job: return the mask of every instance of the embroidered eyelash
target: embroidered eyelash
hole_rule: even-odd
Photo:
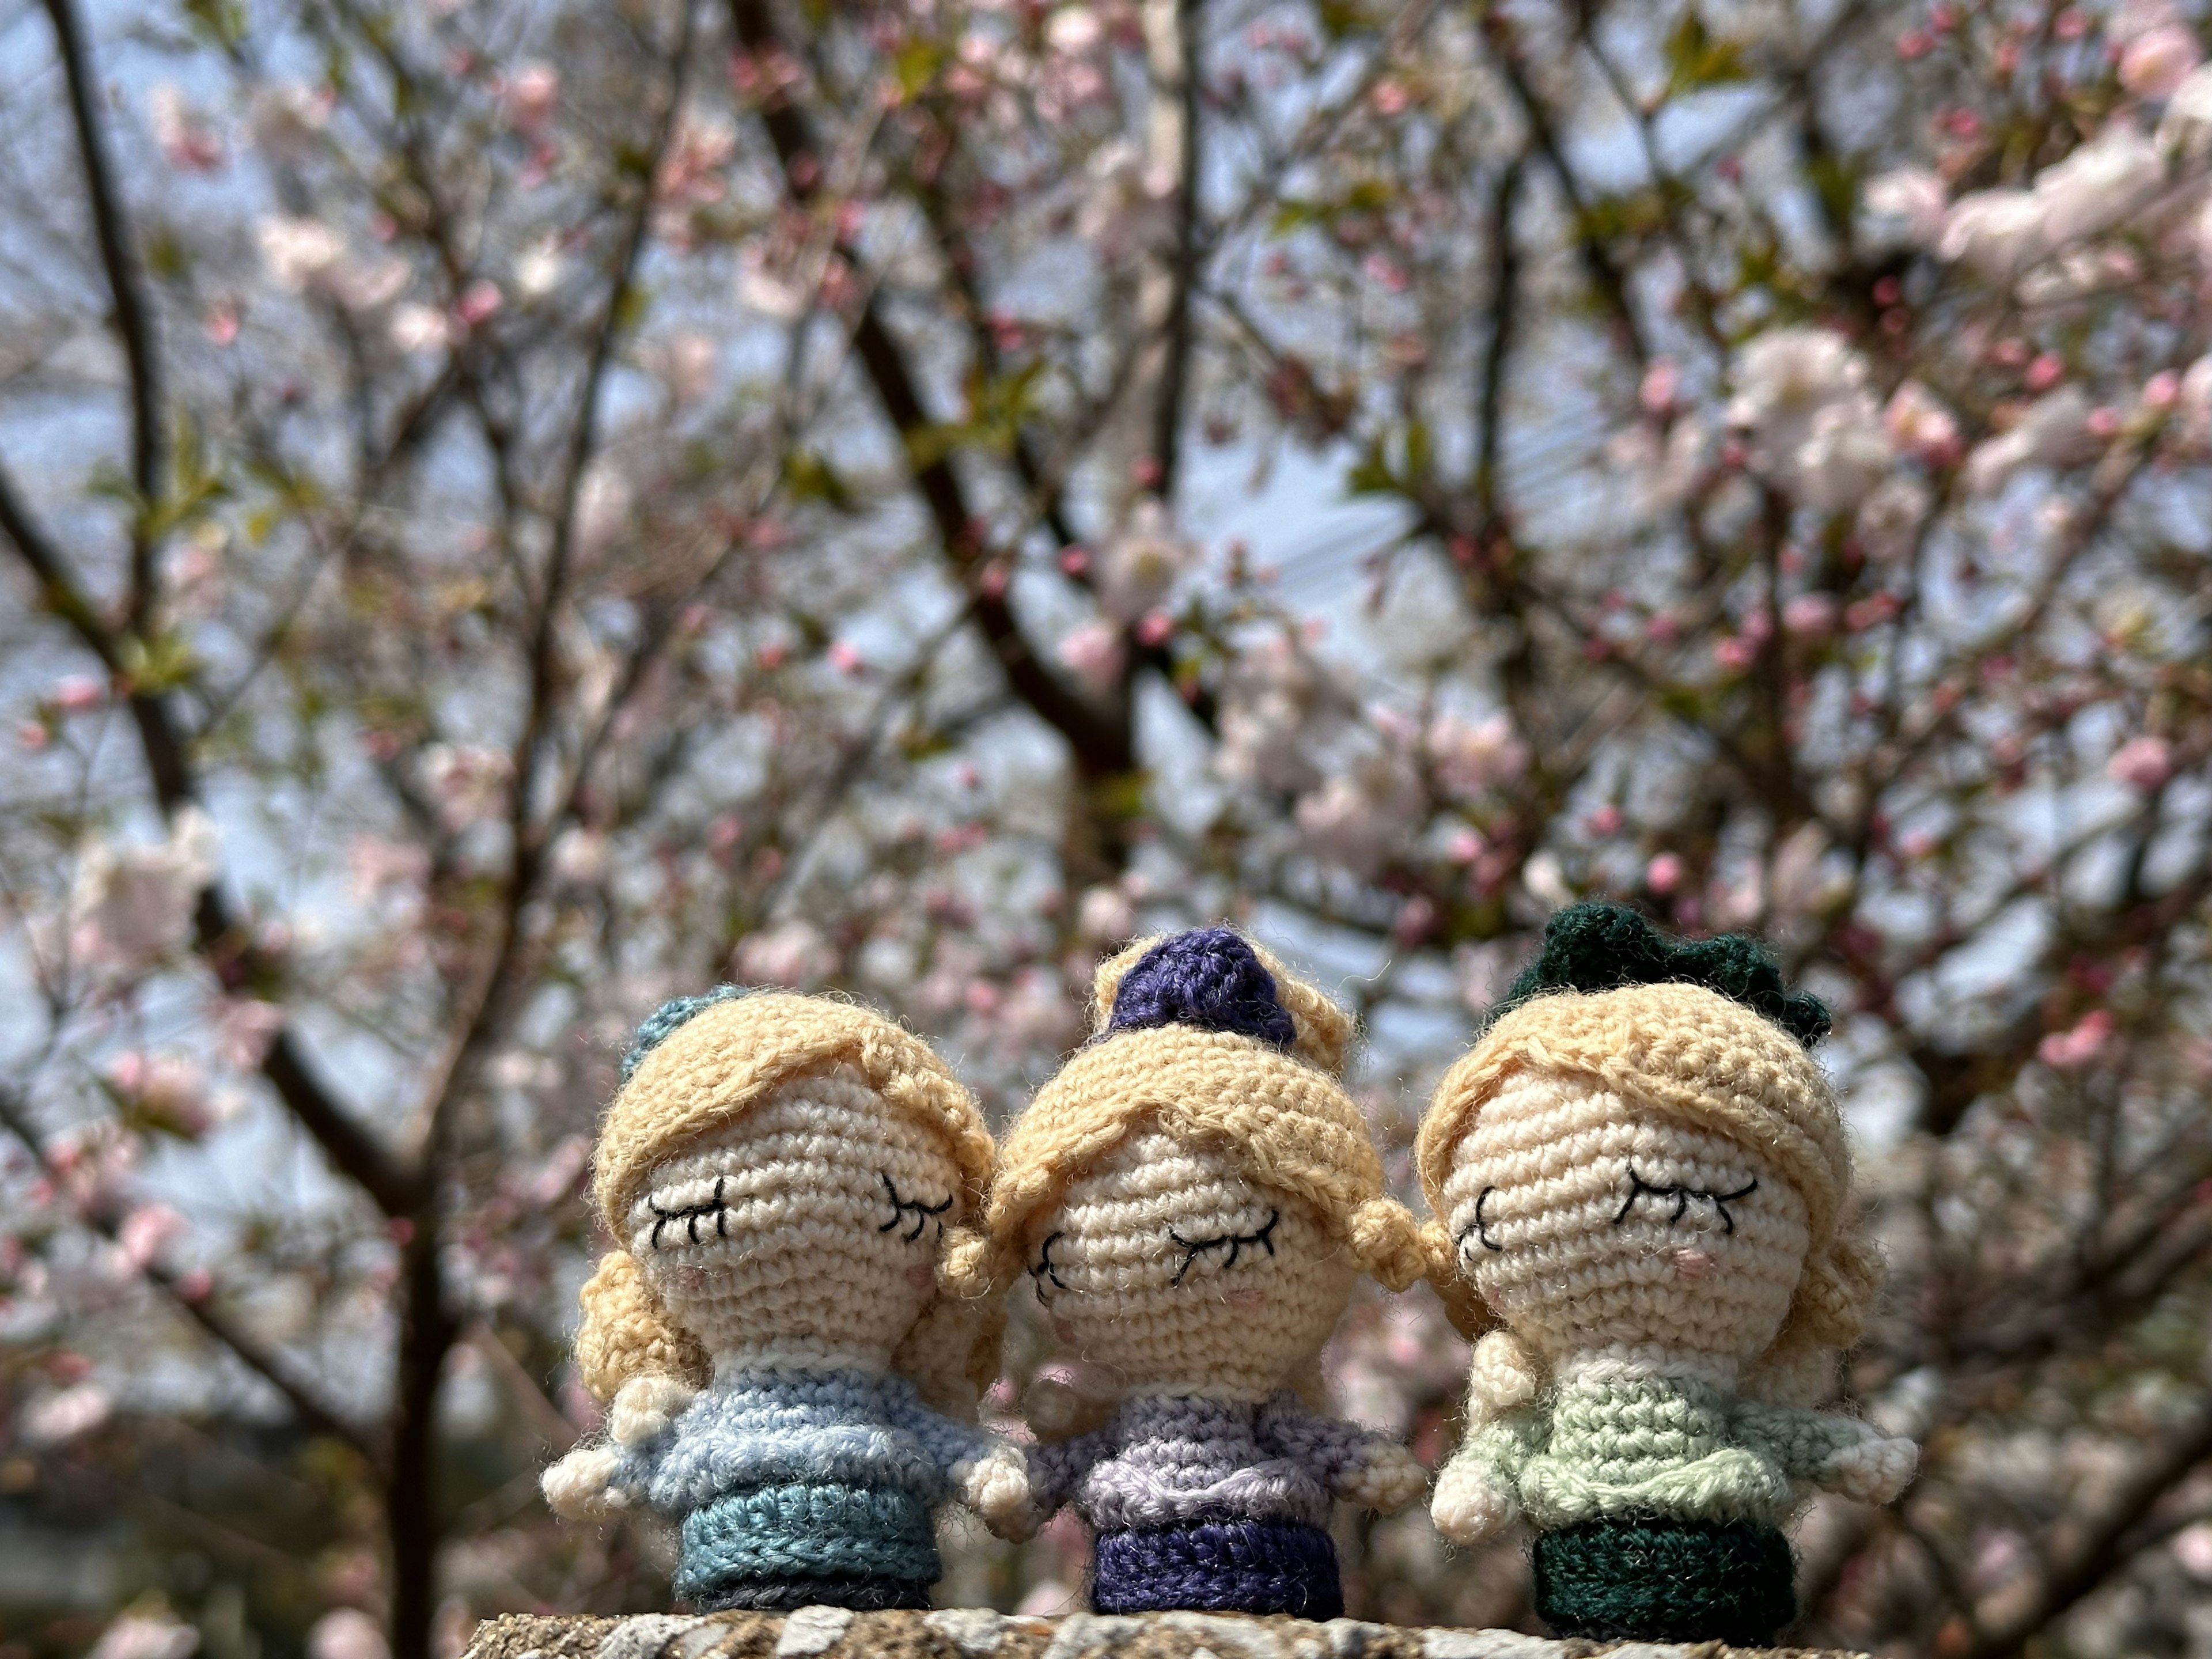
[[[1235,1266],[1246,1246],[1262,1245],[1271,1258],[1275,1253],[1271,1236],[1279,1219],[1279,1210],[1272,1209],[1268,1221],[1254,1233],[1244,1235],[1223,1235],[1208,1240],[1188,1241],[1170,1229],[1169,1237],[1185,1251],[1184,1261],[1170,1283],[1178,1285],[1198,1258],[1206,1251],[1226,1246],[1228,1253],[1223,1265],[1224,1272]]]
[[[698,1222],[709,1215],[714,1218],[716,1237],[726,1237],[726,1207],[722,1198],[726,1176],[717,1176],[713,1197],[705,1203],[669,1211],[663,1210],[654,1200],[647,1199],[648,1208],[655,1218],[650,1238],[651,1249],[660,1249],[662,1230],[671,1222],[684,1222],[689,1243],[699,1243]]]
[[[1712,1203],[1723,1225],[1724,1234],[1733,1236],[1734,1222],[1727,1204],[1747,1197],[1757,1190],[1758,1182],[1755,1177],[1745,1186],[1730,1193],[1718,1193],[1680,1184],[1659,1185],[1646,1181],[1636,1171],[1632,1162],[1627,1168],[1632,1183],[1632,1192],[1613,1220],[1615,1226],[1625,1221],[1638,1198],[1647,1194],[1658,1198],[1672,1198],[1675,1202],[1669,1225],[1680,1222],[1692,1199],[1700,1199]]]
[[[887,1233],[900,1226],[908,1214],[913,1217],[913,1230],[902,1235],[903,1241],[914,1242],[921,1237],[930,1218],[941,1217],[951,1209],[953,1200],[952,1196],[933,1206],[915,1200],[902,1199],[889,1175],[879,1171],[879,1176],[889,1195],[893,1209],[892,1218],[878,1228],[878,1232]]]
[[[1484,1247],[1493,1251],[1502,1251],[1504,1247],[1488,1237],[1483,1210],[1487,1199],[1497,1188],[1492,1186],[1484,1188],[1479,1195],[1473,1225],[1461,1231],[1455,1242],[1456,1246],[1463,1250],[1470,1233],[1476,1236]]]
[[[1039,1262],[1027,1269],[1030,1275],[1037,1283],[1041,1300],[1042,1282],[1048,1280],[1057,1288],[1064,1291],[1068,1288],[1058,1277],[1054,1266],[1050,1260],[1049,1252],[1053,1244],[1065,1235],[1058,1231],[1045,1238],[1040,1247]]]

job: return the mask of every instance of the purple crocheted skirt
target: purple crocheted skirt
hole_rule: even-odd
[[[1188,1610],[1292,1614],[1322,1621],[1342,1616],[1343,1602],[1336,1553],[1328,1534],[1313,1526],[1281,1522],[1233,1520],[1103,1532],[1097,1537],[1092,1604],[1099,1613]]]

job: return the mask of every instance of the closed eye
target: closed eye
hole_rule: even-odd
[[[951,1208],[954,1200],[951,1196],[934,1205],[902,1196],[888,1173],[878,1172],[892,1207],[891,1218],[878,1228],[878,1232],[889,1233],[912,1219],[912,1230],[901,1235],[907,1243],[920,1240],[930,1219],[939,1218],[941,1231],[943,1217]]]
[[[1223,1271],[1234,1267],[1246,1249],[1263,1246],[1270,1258],[1276,1253],[1271,1237],[1279,1219],[1279,1210],[1272,1209],[1267,1222],[1255,1232],[1245,1234],[1225,1234],[1209,1239],[1192,1241],[1170,1230],[1168,1237],[1185,1251],[1183,1261],[1170,1283],[1179,1285],[1193,1266],[1205,1253],[1216,1249],[1225,1249]]]
[[[1487,1199],[1498,1189],[1493,1186],[1484,1188],[1479,1195],[1473,1223],[1460,1232],[1454,1243],[1463,1252],[1470,1236],[1477,1237],[1484,1248],[1492,1251],[1503,1251],[1504,1246],[1492,1239],[1487,1231],[1487,1224],[1484,1211]]]
[[[648,1208],[654,1218],[649,1247],[657,1250],[662,1247],[663,1231],[672,1224],[680,1224],[689,1243],[699,1244],[701,1222],[711,1220],[714,1237],[726,1237],[727,1208],[723,1197],[726,1176],[717,1175],[712,1197],[705,1202],[672,1210],[663,1208],[656,1200],[647,1198]]]
[[[1726,1236],[1733,1236],[1734,1222],[1728,1204],[1747,1198],[1758,1189],[1756,1177],[1734,1191],[1720,1193],[1681,1184],[1657,1184],[1644,1180],[1631,1164],[1627,1166],[1632,1191],[1613,1219],[1615,1226],[1624,1223],[1639,1199],[1646,1195],[1673,1201],[1674,1208],[1668,1222],[1670,1225],[1681,1222],[1692,1199],[1711,1203],[1721,1221]]]
[[[1063,1232],[1054,1232],[1042,1241],[1038,1261],[1026,1270],[1036,1285],[1040,1300],[1043,1300],[1043,1285],[1048,1281],[1057,1289],[1064,1291],[1069,1288],[1058,1277],[1055,1267],[1050,1257],[1050,1250],[1054,1243],[1065,1236]]]

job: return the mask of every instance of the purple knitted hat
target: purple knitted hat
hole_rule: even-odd
[[[1288,1052],[1292,1047],[1296,1031],[1291,1014],[1279,1000],[1275,981],[1247,941],[1231,927],[1216,927],[1188,931],[1163,939],[1127,970],[1116,989],[1105,1034],[1179,1024],[1249,1036]]]

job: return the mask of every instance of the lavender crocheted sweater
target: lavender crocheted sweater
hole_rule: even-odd
[[[1097,1533],[1175,1526],[1203,1521],[1264,1521],[1327,1528],[1332,1501],[1388,1437],[1310,1413],[1285,1391],[1261,1405],[1192,1396],[1140,1396],[1124,1402],[1106,1426],[1080,1437],[1035,1448],[1029,1452],[1032,1494],[1044,1514],[1070,1502]]]

